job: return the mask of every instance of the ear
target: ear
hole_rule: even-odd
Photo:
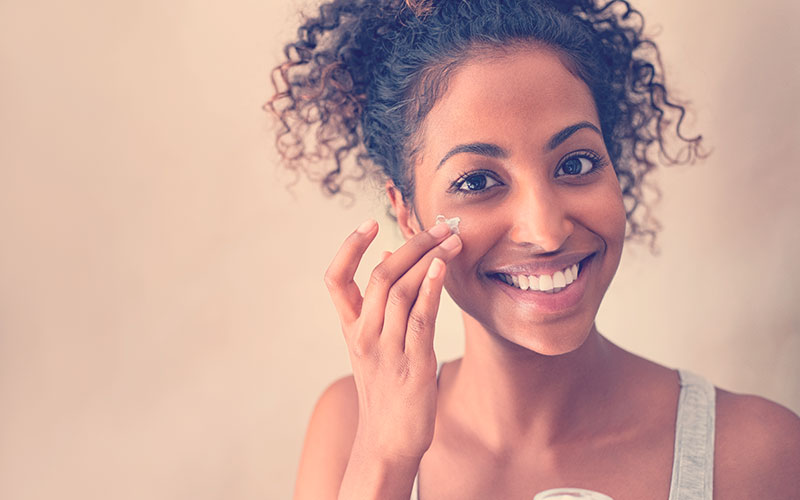
[[[404,200],[400,191],[390,179],[386,183],[387,194],[397,218],[397,222],[406,241],[416,234],[422,231],[415,213],[413,205]]]

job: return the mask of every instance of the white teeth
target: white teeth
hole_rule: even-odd
[[[578,279],[579,270],[579,264],[575,264],[555,273],[552,275],[544,275],[540,276],[526,275],[498,274],[500,279],[511,286],[525,290],[540,291],[546,293],[556,293],[562,290]]]
[[[539,277],[539,282],[540,290],[545,292],[550,291],[554,288],[553,278],[549,275],[543,275]]]

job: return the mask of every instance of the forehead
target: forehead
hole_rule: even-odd
[[[508,148],[513,152],[522,145],[538,148],[544,145],[553,133],[580,121],[588,121],[600,127],[596,109],[588,85],[568,70],[559,54],[551,49],[539,46],[525,46],[506,52],[482,54],[466,61],[450,77],[446,91],[427,116],[422,135],[422,151],[424,156],[439,157],[455,144],[479,141],[494,143]]]

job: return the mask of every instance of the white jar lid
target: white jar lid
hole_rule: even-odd
[[[539,492],[532,500],[573,500],[577,499],[590,500],[613,500],[612,498],[604,494],[590,490],[575,488],[557,488]]]

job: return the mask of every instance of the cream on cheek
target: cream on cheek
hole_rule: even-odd
[[[453,258],[449,265],[455,272],[457,268],[462,271],[475,266],[494,243],[497,236],[498,226],[495,219],[487,214],[486,210],[482,210],[475,206],[450,206],[446,209],[441,208],[436,216],[427,216],[433,219],[432,223],[448,224],[452,232],[458,235],[462,243],[462,248],[458,255]]]
[[[460,217],[456,217],[448,218],[442,214],[436,216],[435,224],[447,224],[453,234],[460,234],[459,227],[460,221]]]

